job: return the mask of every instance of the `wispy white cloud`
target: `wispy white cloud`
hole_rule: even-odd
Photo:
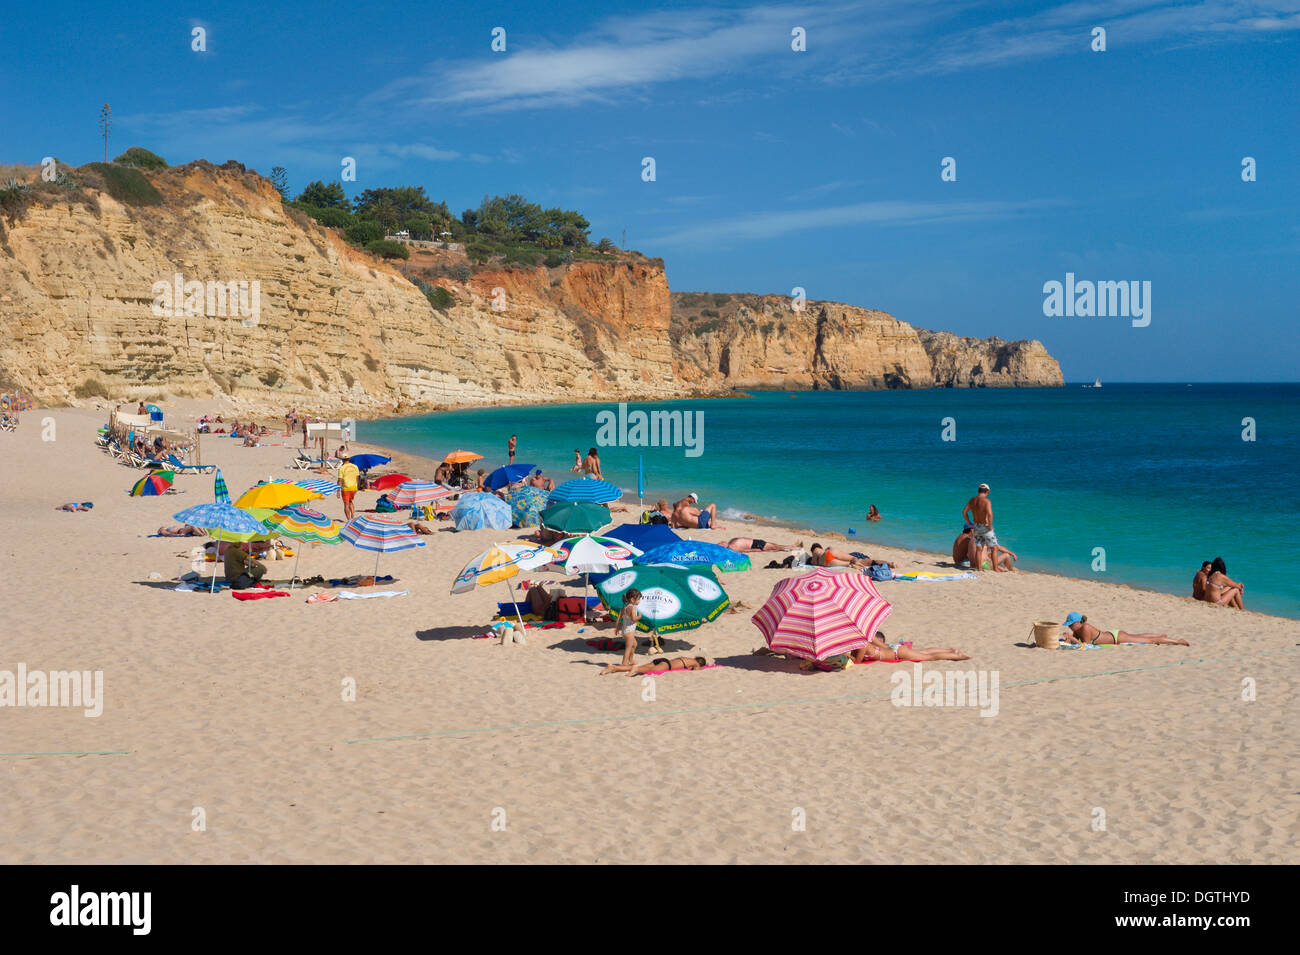
[[[736,217],[715,219],[654,237],[652,241],[663,246],[700,246],[729,241],[771,240],[802,232],[857,225],[901,226],[995,219],[1040,212],[1063,205],[1059,200],[936,202],[899,201],[867,202],[830,207],[761,212]]]

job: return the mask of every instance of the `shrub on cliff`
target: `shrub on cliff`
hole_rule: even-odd
[[[107,387],[95,377],[89,377],[74,388],[74,396],[80,399],[95,398],[109,398],[109,393]]]
[[[355,221],[351,226],[346,228],[345,235],[348,241],[355,245],[364,246],[371,242],[383,239],[384,235],[383,227],[379,223],[368,220]]]
[[[455,298],[444,286],[426,285],[424,288],[425,293],[432,306],[437,310],[445,312],[455,304]]]
[[[318,207],[296,201],[289,204],[293,207],[300,210],[323,226],[345,230],[354,224],[356,220],[354,216],[343,208],[333,207]]]
[[[383,239],[377,239],[364,244],[366,251],[390,259],[409,259],[410,253],[406,245],[401,242]]]
[[[167,162],[159,156],[148,150],[134,145],[113,160],[115,164],[154,170],[161,170],[169,168]]]
[[[105,191],[116,200],[126,205],[137,206],[150,206],[163,204],[163,197],[147,178],[137,168],[93,162],[82,168],[91,170],[91,179],[98,179]]]

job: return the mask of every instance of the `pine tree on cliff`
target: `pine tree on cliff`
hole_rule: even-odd
[[[109,137],[111,126],[111,108],[109,104],[105,103],[102,108],[100,113],[99,124],[104,141],[104,163],[109,162],[107,157]]]

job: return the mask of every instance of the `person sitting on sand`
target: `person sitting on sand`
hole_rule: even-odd
[[[1015,564],[1019,557],[1011,550],[999,544],[993,546],[992,550],[993,562],[996,567],[1000,567],[1002,571],[1010,572],[1015,570]]]
[[[959,567],[970,561],[971,540],[973,529],[969,524],[964,526],[963,530],[953,542],[952,555],[954,565]]]
[[[196,536],[206,536],[206,530],[187,524],[182,525],[160,526],[157,532],[158,536],[171,537]]]
[[[869,506],[869,509],[866,515],[866,520],[872,522],[879,522],[882,518],[876,506],[874,504]]]
[[[604,675],[615,672],[626,672],[629,677],[665,671],[697,670],[709,666],[707,658],[703,656],[683,656],[675,658],[655,658],[648,663],[637,666],[628,664],[612,664],[603,668],[598,675]]]
[[[850,567],[857,568],[862,566],[862,562],[850,554],[836,551],[825,547],[819,543],[814,543],[810,549],[810,556],[809,563],[815,566],[830,567]]]
[[[802,548],[804,542],[798,541],[792,545],[785,545],[763,539],[738,537],[728,541],[724,546],[742,553],[776,551],[788,551]]]
[[[241,590],[250,588],[257,584],[267,571],[265,565],[249,556],[242,543],[234,542],[227,547],[224,558],[225,578],[232,590]]]
[[[1068,631],[1064,638],[1068,644],[1086,644],[1107,645],[1125,643],[1134,643],[1160,645],[1173,645],[1190,646],[1186,640],[1168,638],[1167,634],[1146,633],[1134,634],[1121,630],[1103,630],[1089,623],[1086,616],[1073,611],[1066,618],[1062,626]]]
[[[1237,609],[1244,609],[1243,597],[1245,585],[1229,578],[1226,573],[1226,565],[1221,557],[1216,557],[1211,564],[1210,571],[1206,579],[1204,599],[1208,602],[1235,607]]]
[[[1199,601],[1205,599],[1205,592],[1206,582],[1212,567],[1212,562],[1208,560],[1202,562],[1201,567],[1194,577],[1192,584],[1193,598]]]
[[[670,522],[673,526],[681,528],[716,529],[726,529],[721,525],[716,523],[717,504],[712,502],[703,508],[697,507],[698,501],[698,495],[692,491],[687,497],[676,503]]]

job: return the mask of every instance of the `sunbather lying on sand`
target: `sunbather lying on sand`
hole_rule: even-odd
[[[1121,630],[1102,630],[1087,622],[1087,616],[1073,611],[1067,617],[1063,625],[1069,633],[1064,638],[1068,644],[1092,644],[1103,645],[1129,643],[1190,646],[1186,640],[1169,638],[1166,634],[1144,633],[1134,634]]]
[[[64,511],[87,511],[93,509],[93,503],[89,502],[70,502],[63,505],[55,507],[54,509]]]
[[[186,524],[182,525],[160,526],[157,532],[158,536],[170,537],[193,536],[206,536],[206,530]]]
[[[816,566],[835,567],[839,566],[856,567],[862,566],[862,562],[857,558],[849,554],[835,551],[818,543],[811,546],[809,563]]]
[[[420,521],[412,520],[407,522],[411,529],[418,534],[425,535],[430,535],[435,532],[426,524]]]
[[[738,537],[728,541],[724,546],[742,553],[774,551],[787,551],[802,548],[804,542],[798,541],[792,545],[786,545],[761,539]]]
[[[603,668],[598,675],[604,675],[614,672],[626,672],[629,677],[668,670],[673,671],[701,669],[709,665],[706,656],[684,656],[675,658],[657,658],[645,664],[639,665],[612,664]]]

